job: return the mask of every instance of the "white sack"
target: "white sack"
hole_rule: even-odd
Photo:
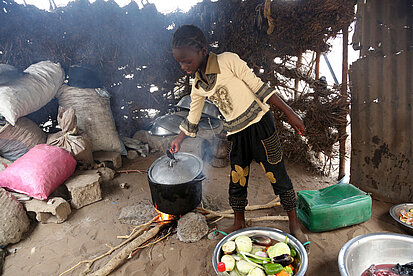
[[[62,84],[64,79],[64,72],[59,63],[54,63],[50,61],[43,61],[31,65],[23,72],[28,73],[20,78],[3,86],[0,86],[0,113],[10,124],[14,126],[17,120],[21,117],[36,111],[44,106],[55,97],[57,91]]]

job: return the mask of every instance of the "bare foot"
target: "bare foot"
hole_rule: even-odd
[[[302,243],[304,244],[305,243],[308,241],[308,236],[304,233],[303,232],[300,227],[299,227],[292,229],[290,227],[290,231],[292,235],[296,238]]]
[[[208,235],[208,238],[214,240],[219,240],[223,238],[228,234],[234,231],[242,229],[246,227],[245,217],[244,216],[244,212],[235,212],[234,220],[234,224],[230,227],[227,228],[222,231],[215,230]]]
[[[237,224],[234,223],[232,226],[225,229],[224,232],[228,234],[235,231],[242,229],[246,227],[245,223]]]
[[[292,235],[300,241],[303,245],[307,252],[307,254],[310,254],[310,242],[308,238],[308,235],[304,233],[303,232],[299,226],[291,227],[291,224],[290,226],[290,231]]]

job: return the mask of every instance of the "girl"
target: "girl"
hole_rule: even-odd
[[[284,165],[281,146],[276,131],[273,117],[268,104],[274,105],[286,114],[290,124],[300,135],[306,131],[302,120],[269,86],[261,81],[238,55],[228,52],[217,55],[207,51],[207,41],[202,31],[194,25],[183,25],[176,30],[173,36],[172,45],[173,56],[177,60],[184,71],[189,74],[196,74],[192,85],[190,110],[187,117],[180,126],[181,132],[171,144],[171,152],[178,152],[181,144],[186,136],[195,137],[202,111],[205,99],[210,99],[220,110],[225,119],[224,127],[231,145],[230,159],[231,167],[229,190],[229,201],[235,216],[233,225],[224,232],[228,233],[246,227],[244,211],[247,204],[247,190],[249,174],[249,166],[253,159],[260,164],[271,183],[275,194],[279,195],[281,204],[289,216],[289,227],[291,234],[302,242],[306,242],[306,238],[299,225],[296,213],[296,195]]]

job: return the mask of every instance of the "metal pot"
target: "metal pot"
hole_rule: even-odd
[[[152,200],[155,207],[161,212],[172,215],[183,215],[195,209],[200,203],[202,199],[202,182],[205,178],[202,172],[203,166],[202,160],[198,157],[189,153],[175,153],[175,160],[171,159],[166,155],[159,158],[152,164],[148,171],[148,180],[151,192]]]

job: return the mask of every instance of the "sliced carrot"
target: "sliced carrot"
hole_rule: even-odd
[[[282,271],[276,274],[276,276],[290,276],[289,273],[284,270],[282,270]]]

